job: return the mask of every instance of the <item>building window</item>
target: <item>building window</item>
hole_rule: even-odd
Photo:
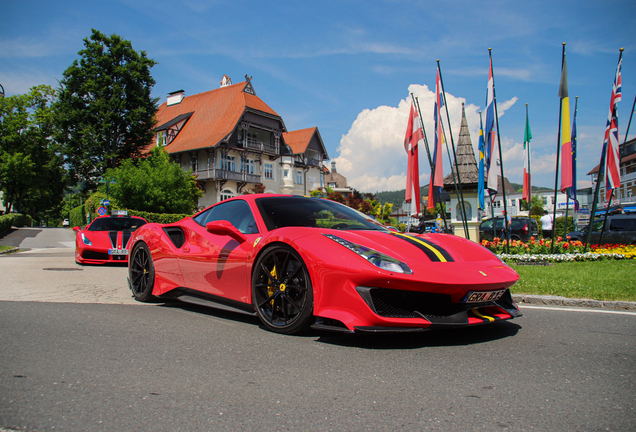
[[[296,174],[296,183],[300,185],[304,184],[303,183],[303,178],[302,173],[301,171],[297,171]]]
[[[284,169],[283,172],[284,177],[287,178],[289,177],[289,171],[288,169]]]
[[[250,174],[254,174],[254,160],[244,160],[246,161],[241,161],[241,172],[249,173]]]
[[[328,182],[328,187],[332,189],[337,187],[337,184],[334,182],[330,182],[329,184]]]
[[[264,163],[264,177],[267,179],[273,180],[274,179],[273,172],[273,164],[269,163]]]
[[[228,189],[224,189],[221,193],[220,197],[220,201],[226,200],[231,198],[235,196],[235,195],[232,191]]]
[[[221,157],[221,169],[230,171],[234,171],[236,170],[235,163],[235,156],[231,156],[227,155]]]
[[[166,145],[166,131],[161,131],[157,133],[157,146],[162,147]]]

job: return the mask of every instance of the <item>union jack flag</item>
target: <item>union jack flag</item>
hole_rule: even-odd
[[[604,175],[605,179],[606,201],[608,201],[612,195],[613,191],[621,186],[620,171],[619,139],[617,110],[617,104],[621,99],[621,75],[622,53],[621,51],[613,86],[608,119],[604,138],[603,149],[603,153],[605,157]]]

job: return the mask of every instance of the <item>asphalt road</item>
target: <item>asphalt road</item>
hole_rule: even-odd
[[[0,353],[0,428],[33,431],[161,431],[258,430],[359,431],[431,430],[448,431],[497,430],[536,430],[619,431],[636,430],[636,364],[634,344],[636,340],[636,313],[523,307],[524,316],[513,321],[484,327],[398,336],[350,336],[316,332],[297,337],[276,335],[261,328],[257,319],[175,303],[138,304],[131,300],[125,281],[126,267],[75,266],[72,250],[65,247],[69,230],[44,229],[34,237],[25,236],[23,241],[50,246],[20,254],[0,256],[0,337],[4,344]]]

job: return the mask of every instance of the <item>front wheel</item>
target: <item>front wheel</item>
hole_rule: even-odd
[[[133,296],[137,301],[144,302],[151,302],[154,298],[152,291],[154,286],[155,272],[151,254],[147,245],[142,242],[140,242],[135,245],[129,258],[129,280],[130,286]]]
[[[302,259],[296,251],[285,245],[279,245],[266,250],[257,260],[253,270],[252,279],[252,298],[253,304],[260,319],[266,328],[277,333],[290,334],[301,332],[313,323],[313,291],[308,271]]]

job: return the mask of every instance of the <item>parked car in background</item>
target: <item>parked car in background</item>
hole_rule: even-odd
[[[608,216],[603,235],[601,240],[601,231],[606,218],[598,218],[592,223],[591,244],[598,244],[600,238],[602,244],[617,244],[636,245],[636,214],[617,214]],[[585,243],[587,240],[587,228],[566,234],[572,240],[577,240]]]
[[[69,219],[64,219],[62,224],[64,228],[65,227],[69,227],[70,223],[69,224]]]
[[[431,220],[420,220],[420,223],[417,225],[411,225],[408,230],[408,232],[418,233],[419,234],[441,232],[450,234],[454,234],[454,226],[447,222],[447,227],[445,231],[442,223],[442,229],[438,231],[435,218]]]
[[[519,240],[525,242],[529,241],[533,237],[539,237],[539,229],[537,221],[530,217],[511,217],[511,231],[510,236],[511,240]],[[505,239],[504,230],[504,221],[503,217],[496,217],[483,220],[479,227],[479,241],[486,240],[491,241],[496,237],[501,239]]]

